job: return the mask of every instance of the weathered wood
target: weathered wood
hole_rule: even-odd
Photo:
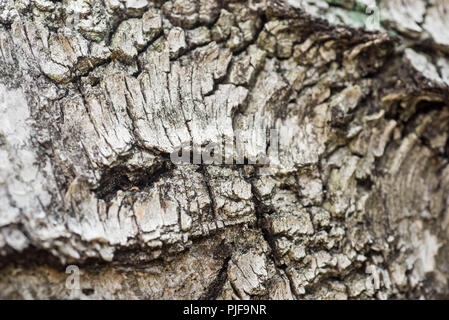
[[[2,0],[0,10],[0,298],[139,298],[249,299],[431,298],[448,297],[449,255],[449,168],[448,164],[449,90],[449,0],[379,1],[316,1],[114,0],[96,1]],[[66,265],[77,265],[82,272],[79,291],[66,287]],[[207,158],[213,163],[198,162],[198,153],[215,144],[216,148]],[[181,146],[193,163],[173,163]],[[235,138],[245,146],[242,154],[230,147]]]

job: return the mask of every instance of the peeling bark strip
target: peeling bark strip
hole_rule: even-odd
[[[449,0],[377,1],[345,1],[117,0],[95,1],[0,0],[0,298],[231,299],[284,299],[449,298],[449,138],[449,71]],[[202,147],[231,140],[238,136],[245,149],[221,164],[171,162],[171,155],[184,145]],[[66,270],[79,270],[79,289],[66,285],[70,275]],[[276,153],[265,142],[271,129],[277,133]],[[266,156],[271,170],[251,162],[262,154]]]

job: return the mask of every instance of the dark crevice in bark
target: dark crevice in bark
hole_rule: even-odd
[[[16,267],[24,267],[29,268],[35,266],[43,266],[50,267],[61,272],[65,272],[65,267],[72,263],[62,263],[60,259],[45,249],[44,249],[32,245],[20,252],[14,251],[5,256],[0,256],[0,270],[12,265]],[[90,268],[107,265],[107,262],[98,258],[89,258],[82,261],[77,261],[76,265],[85,269]]]
[[[211,283],[209,287],[203,295],[199,300],[215,300],[219,297],[222,292],[223,288],[225,284],[228,279],[227,271],[230,259],[232,258],[230,256],[225,258],[222,266],[215,280]]]
[[[272,229],[271,223],[270,219],[269,214],[272,210],[265,205],[263,203],[260,199],[260,196],[251,181],[251,188],[253,196],[253,200],[255,208],[256,220],[257,218],[256,225],[261,231],[264,239],[268,244],[270,248],[270,252],[268,256],[273,262],[276,268],[283,271],[288,279],[291,291],[294,296],[295,294],[293,282],[291,276],[287,271],[287,266],[281,263],[281,258],[279,255]]]
[[[267,213],[269,209],[259,200],[257,192],[255,188],[252,183],[251,187],[253,195],[253,201],[255,209],[255,213],[257,220],[257,226],[262,232],[262,234],[265,240],[269,245],[271,249],[271,254],[274,262],[278,265],[279,260],[276,251],[276,247],[275,240],[272,233],[270,219]]]
[[[437,115],[445,109],[449,107],[446,101],[420,101],[412,112],[404,116],[405,111],[398,105],[391,113],[387,115],[389,119],[393,119],[399,123],[402,128],[401,133],[404,137],[416,132],[415,131],[417,127],[422,123],[422,119],[419,117],[434,113]],[[435,126],[428,125],[422,134],[418,135],[417,136],[421,144],[429,149],[437,156],[447,160],[449,159],[449,154],[447,146],[449,146],[449,140],[447,138],[445,150],[438,150],[433,147],[426,135],[435,131]]]
[[[211,187],[210,183],[210,179],[211,179],[204,165],[201,165],[200,168],[202,169],[200,169],[204,178],[204,183],[207,189],[211,204],[211,212],[215,221],[216,221],[217,214],[216,209],[217,211],[217,206],[214,193]]]
[[[148,168],[143,168],[132,171],[124,166],[119,166],[108,169],[104,171],[99,182],[99,186],[93,190],[96,194],[98,198],[108,202],[111,201],[119,190],[141,190],[148,188],[161,179],[167,176],[172,169],[172,166],[170,162],[164,161],[159,166]]]

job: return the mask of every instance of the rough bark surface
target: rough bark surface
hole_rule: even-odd
[[[367,10],[370,1],[184,0],[73,0],[0,0],[0,298],[74,298],[73,292],[66,287],[66,265],[78,265],[82,273],[77,298],[169,299],[245,299],[448,298],[449,269],[449,108],[449,0],[378,1],[382,19],[379,30],[373,30]],[[193,143],[204,146],[233,137],[238,131],[245,141],[244,164],[184,164],[174,164],[169,155],[181,145]],[[272,152],[268,142],[253,141],[252,137],[266,137],[270,128],[278,131],[278,152]],[[269,167],[248,161],[268,152]]]

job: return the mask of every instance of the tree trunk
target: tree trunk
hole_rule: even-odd
[[[228,0],[75,0],[0,0],[0,298],[229,299],[288,299],[449,298],[449,141],[449,69],[449,0],[372,1]]]

